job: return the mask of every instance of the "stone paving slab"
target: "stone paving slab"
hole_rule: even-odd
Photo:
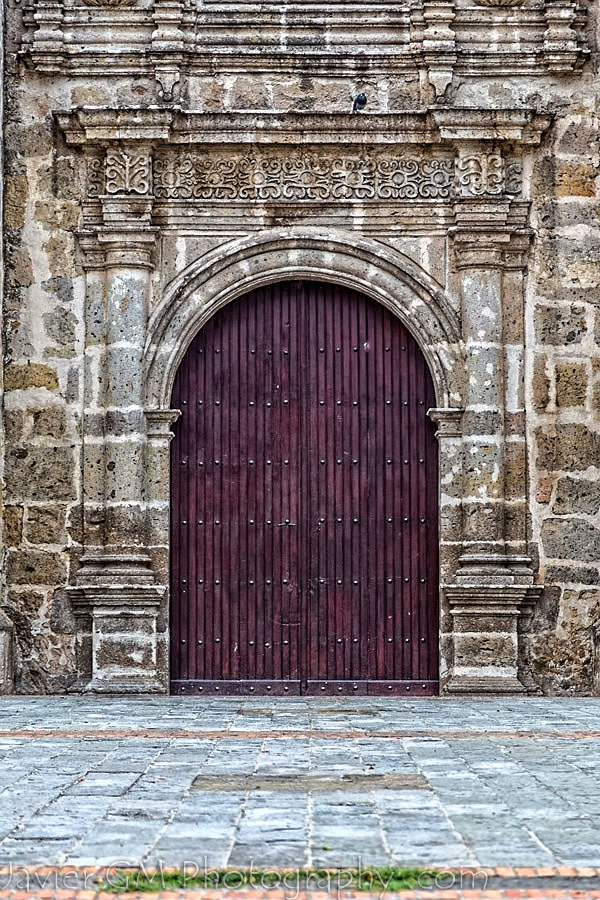
[[[0,700],[0,864],[159,864],[180,866],[189,861],[212,866],[284,866],[386,864],[442,867],[471,865],[568,866],[600,865],[600,700],[590,699],[397,700],[382,698],[314,699],[266,698],[12,697]],[[196,778],[221,780],[252,775],[257,786],[273,777],[282,779],[279,790],[195,790]],[[361,790],[283,789],[293,779],[361,776]],[[410,789],[394,789],[368,777],[390,775],[415,779]]]

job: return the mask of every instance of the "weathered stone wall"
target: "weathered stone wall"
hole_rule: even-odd
[[[555,109],[556,119],[531,173],[533,204],[532,224],[537,232],[527,300],[527,335],[528,351],[527,400],[528,404],[531,528],[540,556],[540,578],[546,585],[523,648],[532,671],[546,693],[600,693],[600,195],[600,79],[598,75],[598,5],[589,4],[589,42],[593,54],[582,78],[576,84],[552,85],[552,98],[545,101]]]
[[[74,584],[84,543],[83,503],[86,498],[84,435],[86,415],[104,389],[103,351],[94,354],[107,326],[101,310],[96,326],[86,307],[85,253],[76,233],[97,215],[91,208],[107,185],[97,191],[84,220],[84,199],[90,203],[90,162],[97,150],[68,144],[54,114],[79,107],[146,108],[158,105],[218,114],[253,111],[258,119],[256,143],[246,140],[236,150],[239,165],[221,196],[206,197],[191,219],[185,194],[173,194],[168,152],[154,147],[154,228],[160,230],[154,251],[148,314],[158,307],[167,287],[187,266],[220,244],[272,228],[344,229],[382,241],[414,260],[437,285],[460,322],[461,294],[453,237],[457,224],[451,206],[455,150],[405,143],[401,155],[446,159],[448,192],[419,197],[439,206],[418,215],[398,194],[335,205],[330,190],[258,196],[251,189],[261,155],[267,160],[261,173],[273,173],[273,157],[294,161],[296,186],[323,164],[322,185],[331,185],[334,175],[328,165],[340,157],[377,157],[367,132],[357,147],[327,144],[318,153],[284,142],[280,148],[261,148],[260,112],[351,115],[352,99],[362,90],[368,95],[367,114],[422,110],[434,106],[492,111],[498,108],[533,109],[553,120],[540,145],[522,152],[523,198],[532,200],[529,223],[534,232],[524,304],[511,266],[502,274],[507,372],[516,372],[502,400],[509,426],[503,451],[503,533],[507,552],[522,554],[527,543],[543,593],[531,615],[520,618],[521,680],[548,693],[600,693],[600,227],[598,25],[595,4],[548,3],[543,24],[521,25],[519,48],[513,17],[522,9],[534,18],[546,7],[536,0],[520,4],[412,3],[394,13],[386,3],[380,19],[356,40],[352,25],[305,20],[298,36],[287,47],[278,10],[259,23],[251,18],[235,39],[214,36],[219,4],[212,3],[204,48],[196,13],[196,45],[187,68],[175,59],[185,44],[185,27],[165,24],[152,4],[87,7],[79,33],[52,16],[64,4],[42,1],[9,5],[7,24],[4,343],[4,592],[1,605],[17,632],[17,690],[24,692],[63,692],[76,682],[76,621],[65,585]],[[86,44],[112,15],[130,60],[98,64]],[[167,548],[150,530],[139,537],[152,551],[163,582],[168,575]],[[478,458],[470,471],[469,496],[486,495],[493,482]],[[258,27],[264,47],[281,46],[277,59],[260,67],[254,49]],[[230,137],[208,151],[210,166],[231,158]],[[449,548],[441,561],[446,581],[458,565],[459,548]],[[85,522],[86,534],[109,527],[100,515]],[[330,30],[339,44],[329,62],[317,56],[331,41]],[[525,342],[524,383],[519,360],[509,354]],[[166,64],[157,44],[162,39],[176,55]],[[493,62],[493,53],[504,45],[508,62]],[[484,17],[497,16],[492,38]],[[165,512],[156,501],[156,517],[164,524]],[[472,426],[475,447],[482,423]],[[421,47],[412,58],[409,38]],[[443,628],[452,629],[446,607]]]

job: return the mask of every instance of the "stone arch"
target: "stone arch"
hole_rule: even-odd
[[[194,335],[219,308],[256,287],[276,281],[294,278],[334,282],[353,288],[380,302],[400,317],[417,341],[428,362],[433,379],[438,407],[461,406],[463,363],[459,340],[459,324],[441,286],[414,261],[402,253],[378,241],[339,231],[323,233],[318,229],[303,228],[283,231],[274,230],[236,240],[209,252],[192,263],[170,283],[150,320],[145,353],[146,365],[146,409],[169,409],[172,387],[177,369]]]

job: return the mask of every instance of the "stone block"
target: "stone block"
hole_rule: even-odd
[[[268,109],[271,107],[270,90],[264,79],[258,76],[252,77],[240,76],[235,79],[233,86],[230,91],[229,100],[231,108],[244,109]]]
[[[594,515],[600,511],[600,484],[597,480],[577,479],[566,477],[558,481],[556,496],[552,509],[553,514],[561,515],[577,513],[581,514]]]
[[[536,338],[539,343],[559,346],[562,345],[579,343],[586,333],[587,329],[584,306],[574,304],[569,306],[556,306],[538,305],[535,310],[535,324]]]
[[[67,575],[66,561],[64,556],[59,553],[47,552],[35,550],[9,550],[7,568],[7,579],[9,584],[39,584],[58,585],[66,583]]]
[[[502,534],[504,517],[502,504],[471,501],[465,501],[463,505],[464,519],[464,539],[476,542],[493,542],[499,540]]]
[[[4,224],[7,229],[17,229],[22,228],[25,222],[25,215],[26,207],[29,191],[29,184],[26,175],[6,175],[4,182]]]
[[[44,612],[47,600],[46,594],[40,590],[15,590],[9,586],[4,606],[15,627],[17,641],[24,655],[29,655],[32,649],[34,638],[33,631],[39,621],[44,618]]]
[[[584,162],[562,162],[557,165],[556,172],[556,193],[558,197],[578,196],[583,197],[596,197],[595,180],[598,174],[597,169],[593,164]]]
[[[48,339],[55,343],[46,349],[45,355],[60,358],[74,358],[77,352],[76,333],[78,321],[73,312],[67,308],[58,305],[53,310],[43,314],[42,319]]]
[[[463,472],[464,497],[484,501],[489,498],[494,499],[502,496],[504,486],[500,474],[502,470],[502,448],[496,443],[484,443],[484,439],[470,443],[466,443]]]
[[[549,403],[550,380],[547,371],[548,360],[544,354],[536,354],[534,358],[533,377],[532,381],[533,399],[534,408],[539,411],[544,411]]]
[[[32,437],[52,437],[58,440],[64,437],[67,430],[66,410],[63,406],[54,405],[35,409],[30,409],[26,412],[31,416],[33,424],[32,431]]]
[[[58,387],[58,378],[56,370],[47,365],[39,363],[27,363],[25,364],[10,364],[6,367],[5,374],[5,390],[9,391],[14,390],[25,390],[31,388],[45,388],[49,390],[56,390]]]
[[[585,363],[558,363],[555,368],[556,406],[561,407],[584,406],[586,401],[587,383],[587,368]]]
[[[504,506],[504,528],[506,541],[511,542],[512,548],[512,552],[523,555],[527,555],[526,541],[527,537],[527,529],[528,507],[527,499],[524,495],[521,500],[514,500],[507,502]],[[522,544],[520,548],[514,546],[518,543]]]
[[[6,497],[13,499],[18,498],[45,501],[73,500],[77,496],[73,482],[74,472],[74,455],[72,449],[65,447],[44,447],[21,445],[8,449],[5,466]]]
[[[570,518],[572,519],[547,519],[543,522],[541,535],[545,554],[548,558],[580,560],[584,562],[597,562],[600,557],[600,530],[584,519]]]
[[[542,476],[537,479],[535,498],[537,503],[545,504],[550,502],[552,497],[552,493],[556,480],[555,476]]]
[[[600,569],[586,566],[547,566],[545,573],[545,579],[547,583],[553,583],[562,584],[569,583],[587,585],[591,585],[600,584]]]
[[[504,447],[505,487],[505,499],[509,500],[520,499],[525,496],[526,488],[527,458],[526,444],[521,441],[506,441]]]
[[[27,512],[25,534],[28,541],[33,544],[52,544],[61,543],[66,540],[66,506],[29,506]]]
[[[133,639],[127,636],[119,637],[115,634],[109,638],[96,635],[95,641],[96,645],[94,651],[96,671],[105,669],[112,670],[131,670],[149,672],[154,672],[154,654],[153,641],[145,639],[140,635],[140,639]]]
[[[551,426],[547,426],[535,429],[535,435],[537,443],[537,451],[536,460],[538,468],[553,471],[564,469],[571,471],[581,471],[586,469],[590,466],[596,466],[600,457],[600,433],[592,431],[585,425],[577,423],[567,423]]]
[[[25,423],[25,417],[24,410],[20,409],[5,409],[3,413],[3,419],[5,439],[9,443],[14,443],[19,441],[24,437]]]
[[[475,613],[471,614],[464,614],[453,616],[453,626],[455,632],[465,634],[476,634],[499,633],[512,634],[514,631],[514,625],[515,619],[514,615],[489,615]]]
[[[495,633],[463,634],[459,632],[454,637],[455,666],[515,666],[517,657],[517,644],[516,633],[503,634]]]
[[[3,511],[3,538],[5,546],[17,546],[21,544],[23,536],[23,507],[19,505],[6,505]]]

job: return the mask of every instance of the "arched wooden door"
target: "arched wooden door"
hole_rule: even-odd
[[[438,688],[438,574],[437,451],[434,428],[426,413],[435,403],[431,378],[424,358],[412,336],[392,313],[376,302],[348,288],[309,281],[288,281],[261,287],[220,310],[195,337],[178,371],[171,404],[182,411],[172,448],[171,688],[175,693],[435,694]]]

